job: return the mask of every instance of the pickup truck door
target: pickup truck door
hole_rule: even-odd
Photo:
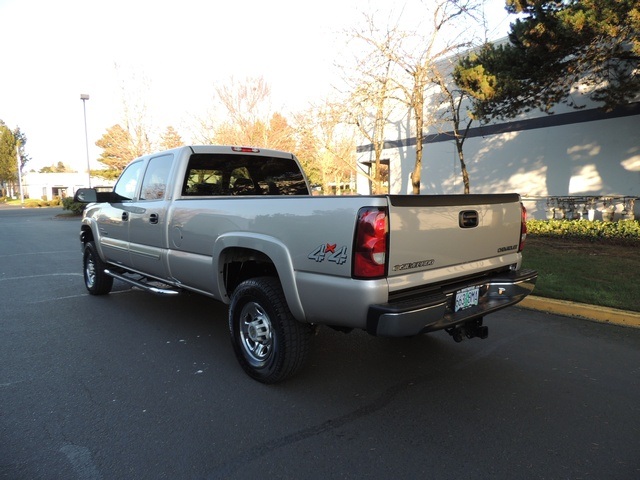
[[[160,278],[167,278],[168,272],[166,260],[167,244],[167,214],[169,201],[167,197],[167,187],[173,159],[173,153],[150,158],[145,171],[139,195],[131,210],[129,220],[129,250],[132,266],[135,270]]]
[[[102,205],[97,219],[97,223],[101,249],[106,261],[130,267],[131,263],[129,252],[129,221],[135,204],[134,200],[143,165],[142,160],[129,165],[121,175],[114,188],[113,194],[109,202]]]

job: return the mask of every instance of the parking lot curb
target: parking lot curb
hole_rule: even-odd
[[[561,300],[546,298],[535,296],[529,296],[517,305],[523,308],[566,316],[580,318],[605,323],[640,328],[640,313],[605,307],[596,306]]]

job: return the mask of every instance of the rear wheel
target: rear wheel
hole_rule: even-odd
[[[95,295],[102,295],[107,294],[111,291],[113,283],[113,277],[109,276],[104,273],[105,265],[99,256],[94,242],[90,241],[85,244],[83,255],[83,272],[85,285],[90,294]]]
[[[296,320],[288,308],[281,286],[277,279],[270,277],[261,277],[244,281],[234,291],[229,312],[229,327],[234,350],[239,363],[248,375],[262,383],[271,384],[281,381],[295,374],[303,366],[308,354],[312,327]]]

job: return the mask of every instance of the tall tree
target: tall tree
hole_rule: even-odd
[[[217,143],[241,144],[267,147],[265,143],[267,134],[269,119],[271,115],[270,100],[271,88],[263,77],[249,77],[243,81],[239,81],[232,77],[226,83],[216,86],[216,100],[218,104],[225,113],[225,118],[219,126],[214,136]]]
[[[127,72],[116,63],[115,68],[121,79],[122,111],[122,121],[109,128],[95,144],[103,150],[98,159],[99,162],[104,164],[107,168],[90,172],[93,175],[109,179],[117,178],[127,164],[135,158],[151,153],[156,147],[153,142],[146,100],[147,93],[150,89],[150,81],[145,75],[139,76]]]
[[[388,173],[381,163],[385,140],[385,132],[392,110],[393,83],[390,76],[392,65],[391,59],[377,55],[363,55],[357,62],[354,74],[345,79],[351,91],[347,105],[345,122],[355,125],[360,135],[373,146],[373,174],[370,179],[373,194],[389,193],[383,187],[384,173]],[[393,40],[388,37],[387,41]]]
[[[510,118],[522,112],[537,109],[551,113],[554,105],[564,103],[577,108],[582,106],[575,103],[570,93],[578,84],[595,101],[601,102],[606,110],[635,99],[640,91],[640,5],[637,0],[507,0],[507,11],[522,16],[512,24],[507,43],[496,45],[489,43],[460,61],[455,74],[457,84],[474,96],[474,110],[478,119]]]
[[[295,129],[290,124],[286,117],[278,112],[276,112],[271,115],[266,132],[265,143],[270,148],[290,152],[296,152],[298,147],[295,135]]]
[[[435,2],[426,2],[422,4],[426,10],[420,15],[430,20],[429,26],[419,26],[413,31],[404,31],[396,25],[381,31],[371,15],[365,14],[367,27],[355,32],[355,37],[376,50],[377,54],[390,61],[395,68],[391,76],[395,84],[395,88],[401,93],[398,99],[406,105],[412,121],[412,128],[415,135],[415,163],[411,175],[412,193],[420,194],[423,156],[424,130],[435,121],[435,112],[428,109],[427,89],[433,82],[434,69],[439,61],[469,47],[470,39],[460,27],[474,13],[478,6],[477,0],[439,0]]]
[[[18,148],[18,154],[20,158],[20,171],[24,172],[27,163],[31,160],[26,151],[27,136],[21,131],[18,125],[13,132]]]
[[[299,113],[294,117],[296,146],[295,152],[309,180],[312,185],[322,185],[324,176],[322,165],[319,159],[321,146],[314,127],[316,118],[311,107],[306,111]]]
[[[273,112],[271,108],[271,90],[269,84],[261,77],[250,77],[241,82],[231,77],[226,83],[217,86],[213,104],[213,113],[208,118],[200,119],[200,127],[199,140],[205,143],[253,146],[276,149],[287,151],[295,151],[296,144],[294,130],[285,117],[278,112]]]
[[[107,129],[105,133],[95,144],[103,150],[98,160],[100,162],[107,166],[109,170],[114,171],[118,173],[122,171],[127,164],[132,160],[137,157],[130,133],[119,124],[117,124]],[[94,173],[98,174],[99,170]]]
[[[160,139],[159,145],[162,150],[167,150],[185,145],[179,133],[175,130],[173,126],[167,126],[166,130],[162,135]]]
[[[25,135],[21,132],[18,126],[13,132],[8,128],[4,122],[0,119],[0,196],[7,196],[14,188],[18,181],[18,162],[20,165],[20,171],[22,172],[27,162],[30,160],[25,150],[25,146],[27,139]]]
[[[471,126],[476,119],[468,105],[472,95],[462,89],[458,88],[452,80],[451,75],[453,68],[451,59],[446,59],[433,69],[432,82],[437,88],[433,95],[441,107],[438,115],[446,132],[452,134],[461,170],[463,182],[464,194],[470,194],[470,178],[465,161],[464,144]]]
[[[130,72],[128,78],[124,78],[127,74],[126,69],[116,65],[116,69],[119,75],[122,75],[121,80],[122,110],[123,116],[120,124],[128,134],[130,138],[129,147],[131,158],[136,158],[143,155],[151,153],[155,148],[152,141],[153,135],[146,97],[151,88],[151,80],[143,74],[139,74]]]
[[[322,184],[324,192],[331,192],[334,185],[338,195],[341,191],[341,185],[349,184],[357,172],[355,153],[355,138],[353,126],[344,123],[344,106],[327,102],[320,106],[316,106],[297,116],[296,121],[298,133],[300,153],[298,155],[307,173],[311,178],[312,183],[318,183]]]
[[[17,160],[16,141],[14,136],[10,129],[0,120],[0,185],[2,188],[1,196],[7,196],[9,188],[17,179]]]

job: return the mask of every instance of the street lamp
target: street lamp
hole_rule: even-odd
[[[88,181],[88,187],[91,188],[91,184],[90,163],[89,158],[88,137],[87,130],[86,107],[86,101],[90,98],[88,94],[81,94],[80,97],[83,103],[84,117],[85,136],[86,150],[87,167]]]
[[[24,209],[24,197],[22,179],[21,169],[22,167],[21,162],[20,147],[21,145],[19,140],[16,144],[17,161],[19,185],[21,204]]]

